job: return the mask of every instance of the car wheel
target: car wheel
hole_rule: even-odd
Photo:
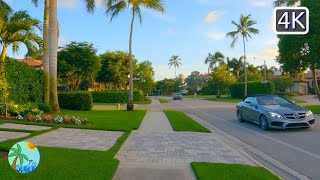
[[[266,116],[262,115],[260,118],[260,127],[264,130],[269,130],[269,127],[268,122]]]
[[[245,121],[242,117],[242,115],[239,109],[237,112],[237,117],[239,122],[245,122]]]

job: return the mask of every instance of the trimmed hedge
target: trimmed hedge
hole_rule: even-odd
[[[41,103],[43,99],[43,71],[35,69],[36,68],[31,67],[24,63],[11,58],[7,57],[5,61],[5,67],[6,77],[9,84],[9,98],[8,96],[9,101],[12,101],[19,104],[23,104],[28,102],[37,103]]]
[[[93,102],[106,103],[124,103],[128,101],[128,91],[123,91],[95,91],[91,92],[93,98]],[[144,95],[142,91],[134,91],[133,96],[134,101],[143,101],[145,100]]]
[[[59,92],[58,97],[60,107],[66,109],[74,110],[89,111],[92,109],[93,105],[93,101],[91,93],[86,91],[71,91],[67,92]]]
[[[260,81],[251,81],[253,82],[248,82],[248,95],[265,94],[274,94],[275,92],[275,87],[273,82],[269,81],[267,82],[269,83],[263,83]],[[240,98],[242,99],[246,97],[244,97],[244,93],[245,83],[243,82],[241,83],[235,83],[231,85],[230,84],[229,90],[230,88],[230,93],[232,98]]]

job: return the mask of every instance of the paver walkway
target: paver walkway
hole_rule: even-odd
[[[315,95],[302,95],[304,96],[299,96],[293,97],[297,99],[306,101],[308,103],[303,103],[303,105],[319,105],[320,103],[319,99],[315,98],[317,96]]]
[[[28,125],[21,124],[7,123],[3,123],[5,124],[1,124],[0,127],[1,128],[13,129],[26,130],[38,131],[50,129],[51,127],[44,126]]]
[[[97,130],[75,129],[63,128],[59,128],[59,129],[46,133],[36,136],[26,140],[33,143],[38,146],[57,147],[69,148],[73,148],[87,150],[98,150],[105,151],[111,148],[116,142],[119,137],[123,135],[123,132],[107,131]]]
[[[11,139],[14,139],[24,137],[30,135],[30,133],[18,132],[14,132],[0,131],[0,142]]]
[[[132,132],[124,144],[118,152],[115,158],[120,159],[120,165],[113,179],[118,180],[124,180],[167,179],[185,180],[186,179],[196,179],[190,165],[191,162],[211,162],[234,163],[239,163],[243,164],[254,165],[254,163],[249,160],[221,140],[213,134],[209,133],[181,132],[174,132],[165,114],[161,109],[163,109],[157,100],[153,98],[152,104],[139,129],[139,130]]]

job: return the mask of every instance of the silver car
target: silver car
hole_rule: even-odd
[[[275,95],[257,95],[253,96],[250,96],[245,99],[244,102],[241,102],[236,105],[238,121],[242,122],[247,121],[251,121],[260,125],[263,130],[267,130],[272,128],[275,129],[300,128],[308,128],[313,126],[315,122],[315,118],[313,114],[310,110],[305,109],[298,105],[282,97]]]
[[[176,93],[174,94],[173,95],[173,100],[182,100],[183,98],[182,94],[180,93]]]

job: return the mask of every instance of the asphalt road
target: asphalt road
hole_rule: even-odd
[[[320,116],[317,116],[317,125],[310,129],[298,129],[282,130],[262,131],[258,125],[246,122],[247,123],[241,123],[237,121],[235,110],[235,103],[222,103],[202,100],[190,99],[186,99],[175,101],[171,100],[167,105],[163,104],[163,108],[175,109],[190,113],[204,120],[215,127],[244,142],[261,151],[291,168],[312,179],[320,179]],[[279,174],[286,179],[295,179],[284,172],[274,170]]]

